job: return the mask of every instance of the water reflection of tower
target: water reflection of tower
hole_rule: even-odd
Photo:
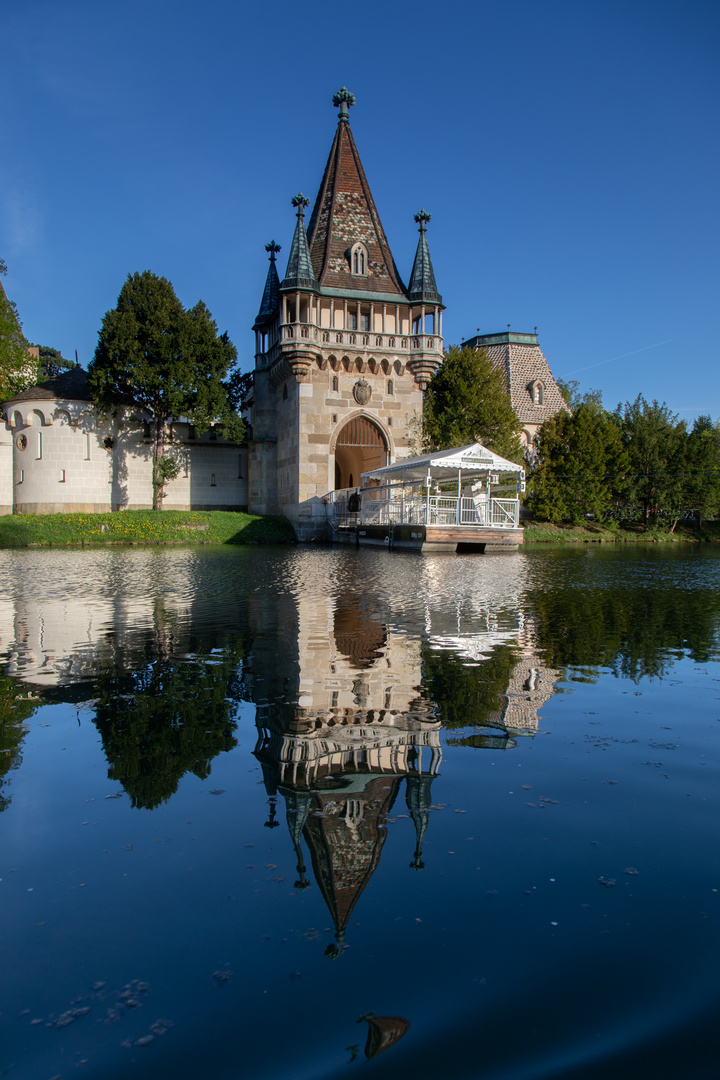
[[[338,956],[352,912],[378,864],[387,834],[386,823],[405,780],[405,800],[417,832],[411,866],[422,869],[422,843],[428,823],[432,783],[441,762],[440,727],[431,702],[420,696],[420,645],[418,639],[389,631],[357,597],[336,602],[299,600],[298,641],[298,704],[291,703],[284,684],[284,700],[258,703],[256,717],[259,733],[255,754],[261,763],[271,806],[270,824],[274,824],[276,797],[284,799],[287,825],[297,855],[298,889],[309,887],[303,842],[309,851],[313,874],[333,918],[337,944],[329,947],[327,955]]]

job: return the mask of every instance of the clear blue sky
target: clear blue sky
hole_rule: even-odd
[[[445,342],[505,329],[537,331],[554,374],[600,390],[608,408],[641,394],[665,402],[686,420],[704,412],[720,418],[718,334],[720,143],[718,139],[720,4],[715,0],[498,0],[364,4],[158,0],[4,0],[0,135],[0,253],[8,263],[7,291],[18,305],[27,338],[90,362],[103,313],[114,305],[127,273],[149,269],[170,279],[186,306],[202,298],[237,346],[243,369],[252,367],[253,323],[267,270],[265,242],[280,242],[282,276],[295,221],[289,199],[300,189],[314,200],[336,125],[331,96],[343,83],[357,96],[350,123],[402,278],[408,280],[417,238],[413,214],[423,206],[433,214],[428,236],[439,288],[445,300]]]

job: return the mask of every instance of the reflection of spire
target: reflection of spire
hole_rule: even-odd
[[[422,859],[422,844],[429,822],[429,814],[431,802],[431,785],[434,777],[430,775],[422,775],[418,776],[408,776],[406,790],[406,803],[416,830],[416,845],[413,860],[409,867],[418,870],[424,869],[424,863]]]
[[[311,793],[285,788],[282,792],[286,801],[286,818],[289,832],[296,852],[297,862],[296,867],[299,877],[294,886],[298,891],[303,891],[310,887],[311,883],[306,880],[304,860],[301,843],[302,834],[310,812],[312,797]]]
[[[342,948],[345,933],[352,911],[377,867],[387,834],[385,820],[395,800],[401,777],[389,775],[362,775],[344,773],[329,789],[313,792],[313,809],[321,812],[306,817],[304,833],[311,855],[314,875],[330,912],[336,929],[336,943]],[[334,945],[326,953],[328,957],[338,955]]]
[[[276,819],[277,799],[273,797],[269,799],[269,815],[268,820],[264,823],[264,827],[270,828],[274,828],[278,827],[280,823]]]

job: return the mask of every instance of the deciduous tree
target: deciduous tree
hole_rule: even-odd
[[[8,298],[0,280],[0,400],[7,399],[38,380],[38,362],[29,352],[29,345],[22,332],[22,326],[15,303]],[[4,275],[8,272],[4,260],[0,259],[0,275]]]

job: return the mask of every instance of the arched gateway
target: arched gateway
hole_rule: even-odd
[[[335,446],[335,490],[361,485],[361,473],[382,467],[388,463],[389,445],[381,427],[366,415],[351,417],[339,431]]]

